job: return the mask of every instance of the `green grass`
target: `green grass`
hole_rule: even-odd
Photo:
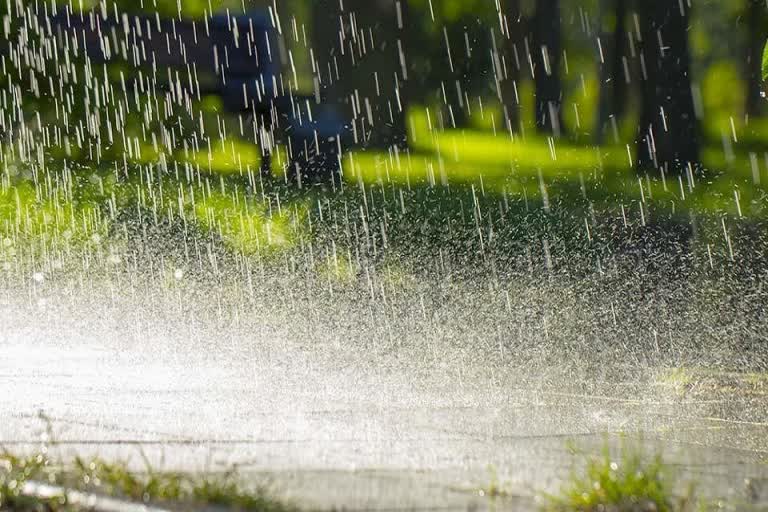
[[[701,394],[710,395],[714,394],[727,395],[737,398],[754,397],[763,397],[768,395],[768,372],[741,372],[692,367],[676,367],[663,370],[655,376],[655,383],[663,388],[671,389],[675,394],[682,396],[695,396]]]
[[[683,497],[674,496],[676,485],[672,472],[659,455],[650,458],[643,456],[639,448],[633,448],[622,446],[619,454],[614,454],[606,447],[600,456],[588,458],[583,474],[574,474],[558,495],[547,495],[542,510],[546,512],[685,512],[696,510],[695,503],[691,493]]]
[[[216,505],[224,510],[271,512],[290,512],[296,510],[293,506],[275,500],[263,489],[250,490],[243,487],[241,480],[234,471],[222,474],[191,474],[176,472],[156,471],[147,461],[145,470],[141,472],[132,471],[124,462],[113,463],[97,458],[89,459],[77,458],[67,464],[55,461],[44,451],[30,455],[17,455],[7,452],[0,454],[0,510],[19,511],[39,511],[62,512],[79,510],[66,502],[65,496],[49,499],[41,499],[26,495],[22,492],[25,482],[34,481],[58,485],[70,490],[76,490],[143,503],[166,504],[171,508],[190,509]]]

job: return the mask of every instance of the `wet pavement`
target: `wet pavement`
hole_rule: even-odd
[[[681,493],[693,481],[702,495],[757,507],[768,506],[768,382],[757,375],[700,379],[650,367],[625,380],[600,378],[573,367],[500,363],[487,352],[469,350],[463,345],[434,346],[458,327],[447,325],[429,335],[373,311],[367,321],[340,298],[301,317],[278,303],[239,304],[237,318],[221,314],[227,304],[208,293],[140,285],[118,291],[102,277],[89,275],[76,286],[56,281],[34,284],[19,294],[7,287],[2,296],[0,343],[0,444],[14,450],[31,449],[52,437],[58,452],[127,460],[141,470],[145,455],[158,468],[197,471],[224,471],[234,466],[254,482],[269,482],[278,494],[309,508],[365,510],[527,508],[545,491],[556,491],[585,458],[572,453],[573,446],[589,455],[621,443],[622,438],[645,444],[647,453],[660,452],[677,473]],[[509,497],[491,500],[482,492],[495,482]],[[455,304],[444,304],[456,317],[465,307],[457,286]],[[386,333],[402,335],[386,347],[377,346]],[[482,342],[482,329],[467,344]]]

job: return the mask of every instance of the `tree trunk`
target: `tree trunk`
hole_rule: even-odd
[[[747,0],[747,10],[746,15],[748,31],[746,45],[746,96],[745,113],[750,117],[756,117],[762,115],[764,101],[761,95],[763,78],[762,73],[762,55],[768,33],[765,26],[766,20],[766,5],[765,0]]]
[[[527,25],[522,15],[520,0],[506,0],[502,5],[501,41],[500,42],[501,50],[496,72],[501,102],[504,110],[506,128],[512,132],[518,132],[520,128],[521,116],[520,111],[521,107],[518,92],[526,60],[525,42],[527,35]]]
[[[690,9],[685,1],[657,0],[643,0],[638,2],[641,30],[641,41],[642,103],[637,152],[637,169],[664,168],[680,173],[689,165],[699,162],[699,147],[695,112],[691,84],[688,36]]]
[[[408,107],[414,98],[415,78],[409,66],[409,56],[415,45],[414,27],[419,25],[412,18],[413,12],[409,5],[410,0],[395,0],[395,21],[397,45],[396,49],[397,54],[394,74],[398,77],[395,85],[398,89],[396,95],[393,111],[392,125],[389,145],[399,149],[408,149]]]
[[[563,131],[562,114],[562,90],[560,66],[562,53],[560,9],[560,0],[537,0],[533,23],[533,46],[530,50],[532,60],[534,64],[535,86],[535,109],[537,130],[541,133],[559,136]]]
[[[313,4],[314,12],[316,60],[320,71],[323,95],[326,102],[339,104],[355,127],[353,131],[356,145],[384,148],[403,147],[407,145],[406,119],[409,81],[406,30],[410,14],[406,0],[316,0]]]
[[[463,128],[470,124],[473,108],[478,107],[477,97],[487,94],[488,76],[492,72],[485,57],[491,49],[493,36],[486,23],[475,15],[464,15],[445,24],[442,35],[443,57],[448,65],[443,65],[440,96],[445,91],[444,125],[449,128]]]
[[[612,116],[614,123],[618,121],[626,111],[626,106],[628,83],[625,74],[626,48],[626,30],[627,0],[600,0],[600,24],[601,28],[600,43],[598,50],[600,84],[597,117],[595,131],[595,144],[603,144],[607,126]]]

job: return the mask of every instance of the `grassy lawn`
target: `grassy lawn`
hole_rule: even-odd
[[[235,137],[212,141],[210,150],[165,152],[163,148],[144,148],[124,163],[85,164],[62,170],[51,165],[32,181],[24,165],[8,154],[0,157],[8,176],[0,185],[0,263],[13,259],[15,250],[29,241],[66,252],[75,245],[93,244],[105,238],[117,212],[144,209],[158,219],[193,221],[242,254],[268,254],[300,244],[309,220],[327,222],[317,205],[335,202],[365,207],[366,215],[376,208],[385,216],[428,217],[440,224],[444,221],[417,202],[438,190],[447,198],[442,219],[455,214],[447,207],[462,209],[482,198],[489,205],[503,201],[507,216],[516,221],[534,211],[560,210],[560,223],[567,216],[580,222],[593,209],[629,210],[644,221],[651,208],[683,215],[692,214],[731,219],[763,219],[767,180],[765,155],[758,150],[764,129],[754,122],[749,131],[738,126],[738,140],[728,152],[709,137],[703,151],[706,171],[687,176],[640,176],[631,168],[634,146],[621,142],[599,147],[569,141],[508,134],[478,127],[459,130],[437,130],[422,110],[416,110],[410,115],[411,151],[398,154],[359,150],[345,153],[342,162],[346,194],[342,199],[319,186],[303,190],[284,185],[285,150],[279,150],[272,161],[276,180],[262,180],[259,173],[261,151],[254,143]],[[384,205],[365,196],[385,198]],[[345,220],[360,215],[346,212]]]

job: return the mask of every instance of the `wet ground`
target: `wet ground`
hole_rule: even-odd
[[[696,378],[684,372],[652,367],[625,379],[593,375],[568,364],[545,366],[505,363],[483,351],[445,346],[435,358],[430,343],[416,346],[411,338],[425,336],[407,332],[407,324],[375,311],[355,329],[342,320],[356,301],[339,301],[336,316],[322,303],[303,316],[263,301],[240,309],[236,318],[222,314],[213,291],[174,288],[110,287],[106,277],[80,275],[80,281],[30,280],[23,294],[5,290],[0,311],[2,357],[0,361],[0,443],[12,449],[26,449],[52,435],[64,454],[93,454],[130,460],[142,468],[142,451],[156,466],[171,469],[223,470],[234,465],[258,482],[271,481],[279,493],[307,507],[386,510],[486,508],[492,506],[529,507],[542,490],[555,490],[583,460],[570,452],[573,445],[589,453],[598,452],[606,442],[615,446],[621,432],[646,443],[649,454],[658,450],[678,469],[680,483],[695,481],[701,494],[768,508],[768,381],[758,376]],[[462,288],[457,286],[451,302],[442,303],[443,313],[463,318]],[[512,498],[493,501],[481,493],[496,481]],[[457,326],[447,321],[433,339],[448,339]],[[400,337],[384,347],[375,345],[388,331]],[[488,298],[472,296],[480,304]]]

